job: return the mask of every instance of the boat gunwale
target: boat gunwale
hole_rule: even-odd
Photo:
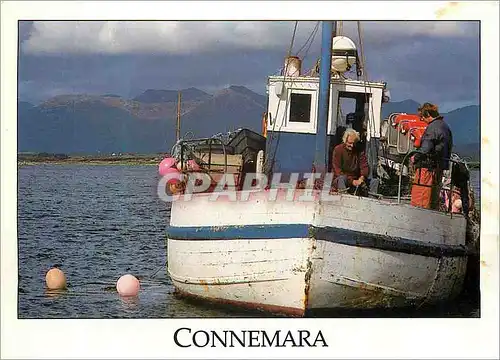
[[[256,198],[252,199],[252,195],[257,196],[266,194],[272,191],[283,192],[294,191],[294,198],[303,195],[307,191],[311,193],[310,195],[315,197],[315,199],[306,201],[295,199],[291,202],[298,203],[302,202],[308,204],[312,203],[317,204],[328,204],[329,201],[323,201],[321,198],[323,190],[298,189],[282,187],[266,190],[243,190],[212,192],[203,192],[188,194],[179,194],[177,200],[172,202],[172,207],[176,202],[187,203],[196,198],[201,198],[217,196],[217,200],[207,200],[211,202],[217,202],[220,197],[227,197],[229,192],[235,192],[238,199],[238,194],[249,194],[248,199],[244,200],[237,199],[235,202],[243,203],[247,203],[253,200],[268,200],[265,198]],[[350,199],[355,199],[361,201],[373,202],[385,206],[396,206],[442,217],[450,218],[457,217],[465,219],[464,213],[457,213],[445,212],[437,210],[414,206],[406,202],[399,202],[395,199],[382,197],[382,199],[342,193],[329,193],[328,196],[337,196],[340,200],[344,197]],[[268,202],[277,202],[284,199],[280,199],[276,196],[276,200],[271,200]],[[185,196],[189,196],[188,200],[184,200]],[[222,202],[226,202],[225,198]]]

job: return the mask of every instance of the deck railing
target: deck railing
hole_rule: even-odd
[[[185,145],[189,145],[195,143],[199,144],[197,145],[203,144],[205,145],[208,141],[208,170],[212,169],[211,168],[212,152],[212,146],[214,142],[222,145],[222,149],[224,157],[224,173],[228,172],[227,171],[227,156],[226,145],[221,139],[215,138],[198,138],[190,140],[181,140],[178,145],[180,146],[181,150],[181,155],[180,157],[181,167],[185,166],[183,165],[184,157]],[[192,150],[189,151],[193,152]]]
[[[415,150],[407,153],[400,164],[399,168],[400,168],[399,174],[398,193],[398,204],[402,203],[401,202],[401,195],[402,179],[403,169],[405,164],[410,157],[418,153],[423,154],[421,151]],[[449,201],[446,213],[448,212],[452,213],[452,197],[454,184],[452,179],[453,171],[453,166],[450,166],[449,169],[450,183],[448,193],[449,191],[448,201]],[[451,163],[464,163],[463,161],[450,158],[444,158]],[[442,183],[440,178],[440,191],[442,188]]]

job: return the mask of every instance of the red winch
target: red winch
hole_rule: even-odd
[[[421,120],[420,115],[415,114],[398,113],[400,114],[394,114],[391,116],[390,123],[392,127],[396,129],[403,134],[408,134],[415,147],[420,147],[422,137],[427,126],[427,123]]]

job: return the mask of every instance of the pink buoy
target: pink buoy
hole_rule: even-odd
[[[198,171],[200,170],[200,166],[197,164],[195,160],[188,160],[187,162],[187,166],[189,170],[194,171]]]
[[[180,182],[181,180],[181,174],[182,174],[176,167],[172,167],[165,170],[163,175],[161,176],[165,176],[169,175],[171,177],[167,182],[167,184],[176,184]]]
[[[167,157],[169,158],[164,158],[160,163],[158,169],[160,176],[164,176],[167,170],[171,168],[175,165],[176,161],[176,159],[171,157]]]
[[[182,177],[182,173],[175,167],[167,169],[166,169],[163,175],[161,176],[168,176],[169,178],[167,182],[167,184],[175,184],[180,182]]]
[[[137,296],[140,289],[140,284],[138,279],[132,275],[131,274],[127,274],[122,276],[118,279],[116,286],[116,288],[120,296],[128,297],[133,296]]]

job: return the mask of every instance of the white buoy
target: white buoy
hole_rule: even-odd
[[[138,293],[140,289],[140,284],[138,279],[132,275],[131,274],[127,274],[120,277],[117,282],[116,287],[117,290],[120,295],[126,297],[133,296],[137,296]]]
[[[66,287],[66,278],[64,272],[57,268],[51,268],[47,273],[45,279],[47,288],[51,290],[58,290],[65,289]]]

